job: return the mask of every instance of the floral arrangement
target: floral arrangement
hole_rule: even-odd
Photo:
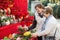
[[[20,26],[18,30],[20,31],[17,33],[10,34],[8,37],[4,37],[4,39],[2,40],[28,40],[32,39],[31,34],[32,33],[36,31],[31,30],[33,31],[27,31],[27,27],[22,27]]]
[[[6,16],[8,15],[6,15],[4,10],[2,9],[0,9],[0,25],[1,27],[7,25],[14,23],[15,23],[15,16],[13,15]]]
[[[9,7],[9,5],[13,4],[13,0],[0,0],[0,8],[6,9],[5,8]]]
[[[34,18],[34,16],[30,16],[29,13],[30,12],[27,12],[20,10],[20,8],[15,5],[14,4],[13,0],[0,0],[0,8],[4,10],[6,12],[4,14],[0,13],[1,14],[3,15],[0,17],[1,19],[0,20],[0,24],[3,28],[3,26],[13,24],[18,22],[18,24],[19,22],[22,27],[26,26],[28,26],[24,28],[26,28],[31,26],[33,22]],[[22,28],[21,27],[19,32],[21,33],[9,34],[9,36],[8,37],[4,37],[4,39],[2,40],[15,40],[20,39],[20,38],[25,40],[26,39],[30,39],[31,37],[31,31],[26,31],[26,29]],[[27,35],[28,34],[28,36],[24,36]],[[2,26],[2,24],[3,24],[3,25]],[[8,30],[7,29],[7,31],[8,31]]]
[[[0,21],[0,26],[2,27],[3,26],[13,24],[18,22],[14,20],[15,19],[8,16],[4,15],[0,17],[1,18]]]
[[[31,38],[31,31],[27,31],[27,27],[21,27],[20,25],[19,30],[20,33],[17,33],[14,38],[14,40],[19,40],[17,39],[24,40],[29,40],[27,39]]]
[[[15,16],[17,22],[18,21],[24,28],[24,25],[29,26],[27,27],[31,26],[34,19],[34,16],[30,16],[29,13],[30,12],[26,12],[22,10],[20,10],[20,8],[15,5],[14,0],[0,0],[0,8],[4,10],[6,15],[9,16],[10,15],[11,17],[11,15]],[[12,23],[13,21],[14,17],[12,20],[10,17],[10,22]],[[7,21],[7,18],[6,19]],[[3,21],[4,21],[4,20],[3,19]],[[14,21],[15,21],[15,20],[14,19]],[[9,24],[10,24],[10,23],[9,22]],[[11,22],[11,21],[12,21],[12,22]]]

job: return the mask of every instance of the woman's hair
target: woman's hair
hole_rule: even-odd
[[[36,10],[36,7],[44,9],[44,5],[40,4],[37,4],[35,7]]]
[[[51,13],[49,14],[53,14],[53,10],[52,7],[47,6],[46,8],[45,6],[45,10],[46,14]]]

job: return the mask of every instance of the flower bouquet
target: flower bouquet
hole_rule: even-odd
[[[19,40],[17,39],[24,40],[29,40],[27,39],[31,38],[31,32],[29,31],[27,31],[27,27],[19,27],[19,32],[21,33],[16,34],[14,38],[14,40]]]
[[[11,17],[11,15],[9,16],[8,17],[3,9],[0,9],[0,25],[1,27],[7,25],[9,25],[15,23],[15,16],[12,15]]]
[[[35,39],[31,37],[31,33],[35,32],[33,31],[27,31],[27,27],[20,27],[22,26],[18,27],[19,32],[17,33],[10,34],[8,37],[9,40],[32,40]],[[6,38],[5,36],[4,40]]]

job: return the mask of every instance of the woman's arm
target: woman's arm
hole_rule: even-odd
[[[30,30],[31,30],[35,28],[37,24],[37,22],[35,18],[35,17],[34,15],[34,20],[32,26],[27,29]]]

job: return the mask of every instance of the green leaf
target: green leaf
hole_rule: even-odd
[[[19,31],[24,32],[24,30],[23,29],[19,27],[18,30],[21,30]]]
[[[35,33],[37,31],[35,30],[31,30],[30,29],[31,33]]]
[[[21,40],[29,40],[27,39],[29,38],[25,37]]]
[[[4,37],[4,40],[10,40],[6,37]]]
[[[17,33],[14,38],[17,38],[18,37]]]

